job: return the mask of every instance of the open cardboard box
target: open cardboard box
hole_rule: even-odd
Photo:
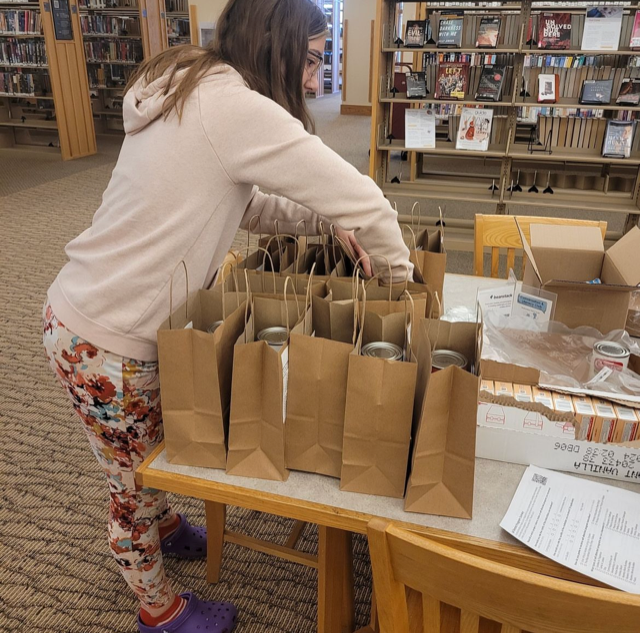
[[[625,328],[630,300],[630,294],[640,282],[640,230],[636,226],[605,252],[601,231],[596,227],[531,224],[529,243],[516,220],[528,262],[525,268],[523,284],[553,292],[558,295],[554,319],[570,327],[591,326],[605,334],[613,330]],[[601,279],[601,284],[589,284],[596,279]]]

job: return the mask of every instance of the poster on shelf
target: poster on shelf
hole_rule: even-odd
[[[434,112],[432,110],[416,109],[407,109],[405,112],[405,147],[408,149],[436,149],[436,121]]]

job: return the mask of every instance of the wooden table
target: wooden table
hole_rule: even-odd
[[[135,475],[141,485],[205,500],[208,532],[207,579],[211,582],[218,582],[224,541],[231,542],[318,569],[318,632],[323,633],[348,633],[353,630],[353,592],[351,558],[351,533],[366,533],[367,522],[375,516],[390,518],[410,529],[423,533],[440,542],[495,560],[551,576],[593,584],[597,583],[557,564],[520,545],[499,527],[526,466],[480,459],[476,460],[473,520],[466,520],[404,512],[402,500],[339,491],[339,480],[306,473],[292,472],[286,483],[230,476],[223,471],[168,464],[164,449],[161,445],[141,466]],[[226,504],[278,515],[299,521],[284,547],[225,530]],[[468,309],[471,315],[477,289],[502,285],[505,281],[447,274],[445,285],[445,311],[455,307]],[[319,525],[318,557],[297,551],[295,546],[304,521]],[[606,481],[611,484],[640,492],[640,484]]]

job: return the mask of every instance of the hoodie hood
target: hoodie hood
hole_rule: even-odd
[[[139,79],[126,94],[123,101],[123,113],[124,129],[127,134],[132,135],[137,133],[162,116],[163,108],[166,99],[175,92],[175,88],[189,70],[182,70],[176,73],[171,90],[165,94],[171,73],[171,68],[166,73],[149,84],[145,84],[144,79]],[[242,81],[240,74],[236,70],[225,64],[220,64],[212,67],[200,81],[210,81],[222,73],[227,74],[235,74]]]

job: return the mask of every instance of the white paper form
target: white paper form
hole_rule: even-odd
[[[408,149],[436,149],[436,126],[435,115],[432,110],[414,109],[407,109],[405,112],[405,147]]]
[[[525,472],[505,517],[501,523],[501,527],[531,548],[559,563],[611,586],[631,593],[640,594],[640,494],[562,474],[530,465]]]

